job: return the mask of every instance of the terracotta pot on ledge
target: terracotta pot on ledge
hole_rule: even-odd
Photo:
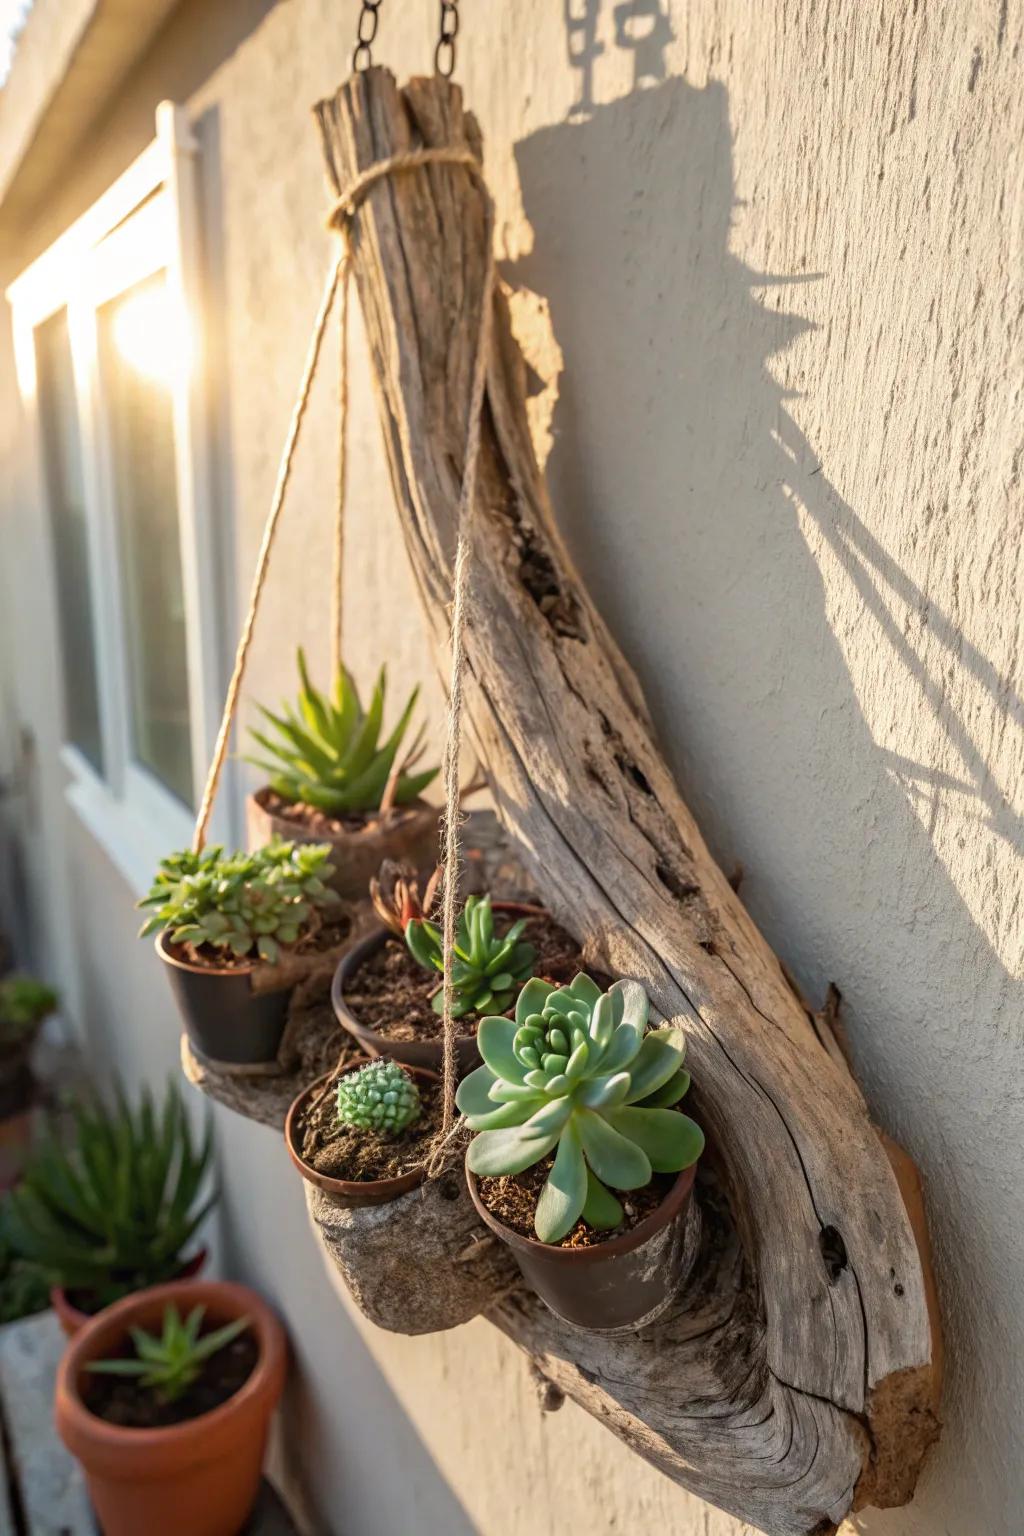
[[[432,869],[437,861],[439,844],[438,825],[440,809],[419,800],[367,821],[363,826],[352,829],[324,830],[268,807],[268,801],[276,798],[267,786],[246,799],[247,842],[250,850],[266,845],[274,835],[296,843],[330,843],[334,873],[327,883],[344,899],[365,900],[370,880],[385,859],[407,862],[417,869]]]

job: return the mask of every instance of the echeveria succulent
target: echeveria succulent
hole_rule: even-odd
[[[478,1176],[518,1174],[555,1152],[554,1162],[535,1209],[535,1231],[542,1242],[558,1243],[581,1218],[596,1229],[611,1229],[624,1219],[623,1207],[608,1187],[626,1191],[646,1186],[655,1172],[678,1172],[694,1163],[703,1149],[703,1134],[694,1122],[674,1108],[689,1087],[689,1075],[682,1066],[686,1042],[682,1031],[669,1026],[645,1033],[649,1000],[638,981],[617,981],[605,994],[591,978],[580,973],[568,986],[557,988],[537,978],[527,981],[517,1000],[515,1019],[487,1016],[479,1025],[477,1041],[484,1064],[462,1081],[455,1100],[474,1136],[467,1163]]]
[[[534,946],[520,939],[526,925],[526,919],[518,919],[502,934],[496,933],[490,896],[469,895],[458,921],[452,969],[454,1000],[452,1012],[456,1018],[471,1012],[502,1011],[510,1007],[518,988],[530,975],[536,955]],[[443,974],[443,941],[440,929],[424,918],[407,923],[405,934],[409,951],[421,966]],[[434,1012],[443,1013],[443,990],[439,990],[431,1001]]]
[[[156,909],[140,929],[140,936],[166,928],[173,943],[224,950],[241,959],[254,951],[271,965],[279,959],[281,946],[292,946],[311,929],[314,913],[340,899],[323,881],[333,870],[328,861],[330,844],[297,844],[276,838],[255,852],[225,855],[219,845],[201,852],[185,851],[168,856],[162,863],[149,894],[137,905]]]
[[[398,1134],[416,1120],[421,1112],[420,1094],[415,1081],[393,1060],[381,1058],[341,1078],[337,1090],[338,1119],[341,1123],[380,1134]]]
[[[289,803],[305,803],[329,814],[371,812],[381,807],[387,790],[390,804],[401,805],[415,799],[437,774],[438,768],[409,772],[423,752],[422,732],[392,773],[414,709],[419,690],[414,688],[392,733],[380,744],[386,684],[385,668],[381,668],[368,711],[364,713],[354,681],[342,666],[337,671],[332,698],[316,689],[310,679],[302,649],[298,653],[300,687],[296,708],[284,703],[280,715],[258,706],[275,735],[271,737],[253,729],[251,733],[265,757],[249,759],[268,773],[271,787]]]

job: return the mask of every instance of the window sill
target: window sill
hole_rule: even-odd
[[[154,789],[145,808],[117,798],[74,748],[65,748],[61,755],[70,777],[65,793],[66,800],[82,824],[108,857],[125,881],[135,899],[148,893],[159,861],[174,849],[190,846],[193,827],[190,813],[162,791]],[[159,815],[153,814],[153,795],[160,795]]]

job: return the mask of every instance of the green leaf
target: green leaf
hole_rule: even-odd
[[[440,969],[440,937],[436,929],[423,919],[411,919],[406,925],[405,938],[408,949],[419,965],[428,970]]]
[[[657,1091],[673,1077],[681,1066],[685,1051],[685,1035],[679,1028],[667,1027],[651,1033],[644,1037],[639,1051],[630,1068],[631,1086],[627,1102],[636,1103]]]
[[[378,676],[369,708],[344,759],[345,770],[350,778],[363,772],[372,758],[376,749],[382,722],[386,682],[386,669],[382,667]]]
[[[558,1131],[545,1138],[528,1135],[528,1125],[480,1132],[471,1142],[467,1158],[468,1167],[479,1176],[497,1176],[522,1172],[548,1154],[558,1139]]]
[[[584,1152],[588,1161],[599,1179],[617,1189],[630,1189],[644,1187],[650,1180],[652,1172],[650,1162],[643,1150],[612,1127],[604,1116],[590,1109],[580,1109],[576,1117]]]
[[[629,1092],[631,1080],[629,1072],[621,1072],[591,1078],[582,1084],[577,1093],[578,1102],[590,1108],[597,1109],[623,1104]]]
[[[602,1073],[611,1073],[621,1071],[633,1062],[640,1050],[643,1036],[630,1024],[623,1022],[616,1027],[599,1063]]]
[[[623,979],[614,983],[609,990],[614,995],[621,998],[621,1014],[616,1018],[617,1023],[626,1022],[642,1034],[646,1026],[649,1012],[649,1003],[645,989],[638,981],[627,979]]]
[[[456,1106],[462,1114],[469,1116],[490,1113],[494,1106],[489,1097],[489,1089],[496,1080],[496,1074],[485,1064],[478,1067],[461,1080],[456,1091]]]
[[[622,1205],[618,1200],[595,1175],[589,1167],[587,1173],[587,1192],[582,1214],[583,1219],[587,1225],[597,1230],[612,1230],[623,1222],[625,1215]]]
[[[668,1107],[675,1105],[684,1097],[690,1086],[690,1073],[681,1067],[663,1086],[643,1099],[637,1106],[641,1108]]]
[[[539,978],[530,978],[520,992],[516,1003],[515,1014],[515,1023],[521,1027],[532,1014],[541,1014],[545,1001],[556,991],[553,986]]]
[[[555,1243],[565,1236],[574,1226],[583,1209],[587,1193],[587,1169],[575,1127],[571,1122],[562,1133],[553,1165],[541,1193],[535,1212],[535,1232],[542,1242]]]
[[[678,1172],[696,1162],[704,1148],[703,1132],[689,1117],[674,1109],[624,1107],[607,1111],[608,1124],[644,1151],[654,1172]]]
[[[526,1069],[515,1054],[513,1047],[517,1029],[516,1021],[498,1016],[492,1016],[481,1019],[477,1031],[477,1045],[481,1056],[486,1064],[496,1076],[514,1084],[523,1084]]]
[[[601,988],[585,973],[579,972],[570,983],[567,990],[583,1003],[587,1011],[592,1010],[601,996]]]

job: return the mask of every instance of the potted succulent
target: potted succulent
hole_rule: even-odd
[[[654,1319],[671,1303],[682,1273],[684,1220],[704,1139],[700,1128],[677,1108],[690,1083],[683,1065],[685,1038],[680,1029],[668,1027],[646,1032],[649,999],[638,981],[618,981],[606,992],[582,972],[560,989],[534,977],[518,996],[514,1019],[490,1016],[481,1021],[477,1036],[483,1064],[460,1084],[456,1102],[474,1136],[466,1155],[467,1178],[476,1210],[490,1229],[510,1246],[523,1274],[549,1307],[568,1322],[603,1331],[629,1330]]]
[[[410,873],[388,866],[371,890],[383,926],[349,951],[342,959],[331,990],[337,1019],[370,1054],[387,1054],[404,1063],[440,1071],[442,1053],[443,967],[441,930],[429,917],[433,882],[420,901],[418,885]],[[475,1035],[481,1016],[511,1008],[522,984],[536,970],[555,979],[569,979],[579,968],[581,957],[575,941],[541,907],[493,900],[485,894],[468,896],[458,921],[453,969],[454,1016],[462,1022],[458,1048],[460,1070],[467,1071],[479,1061]]]
[[[432,865],[436,857],[438,811],[420,798],[437,774],[437,767],[413,771],[423,752],[422,730],[404,753],[402,748],[419,692],[414,688],[392,733],[381,743],[387,672],[381,668],[368,710],[363,709],[355,683],[345,667],[338,667],[331,696],[314,688],[301,648],[298,653],[300,688],[295,706],[283,704],[280,715],[258,705],[271,733],[253,730],[251,734],[262,755],[248,759],[268,774],[268,783],[247,800],[247,823],[250,846],[258,846],[276,834],[289,839],[325,842],[330,846],[333,869],[332,884],[339,894],[355,899],[364,896],[368,880],[385,858],[408,858],[416,867]]]
[[[289,1154],[304,1178],[347,1207],[385,1204],[423,1183],[425,1154],[441,1125],[442,1104],[439,1078],[425,1069],[405,1068],[387,1057],[368,1061],[362,1057],[317,1080],[294,1100],[287,1116],[285,1133]]]
[[[56,1010],[59,1001],[56,992],[45,984],[28,975],[12,974],[0,979],[0,1118],[23,1113],[32,1097],[32,1081],[29,1066],[29,1056],[32,1045],[45,1018]]]
[[[221,846],[177,853],[164,860],[149,894],[137,905],[154,909],[140,930],[140,937],[157,932],[156,951],[165,964],[190,1041],[206,1058],[236,1065],[272,1062],[277,1055],[297,974],[290,961],[305,950],[337,947],[345,934],[328,920],[339,899],[329,885],[328,844],[290,843],[276,838],[255,852],[225,855]],[[350,920],[341,919],[346,932]]]
[[[48,1134],[30,1160],[21,1184],[7,1197],[3,1230],[14,1254],[51,1284],[51,1301],[66,1333],[71,1334],[98,1311],[135,1290],[197,1273],[206,1258],[204,1248],[189,1252],[194,1236],[216,1200],[215,1192],[202,1196],[212,1157],[212,1125],[208,1122],[201,1146],[195,1147],[186,1111],[175,1086],[169,1085],[162,1105],[155,1104],[147,1088],[134,1109],[119,1091],[113,1108],[79,1102],[72,1110],[73,1143],[66,1149]]]
[[[286,1368],[286,1344],[282,1327],[268,1306],[253,1292],[236,1284],[192,1282],[162,1285],[122,1300],[86,1325],[71,1342],[58,1368],[54,1409],[58,1433],[85,1471],[89,1493],[105,1536],[238,1536],[257,1498],[270,1418],[282,1392]]]

